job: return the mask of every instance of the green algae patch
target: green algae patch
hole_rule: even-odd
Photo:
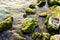
[[[50,40],[54,40],[54,36],[52,36],[51,35]]]
[[[26,8],[25,12],[27,13],[25,14],[35,14],[35,11],[34,10],[30,8]]]
[[[45,0],[37,0],[37,3],[41,2],[45,2]]]
[[[37,14],[41,17],[46,17],[47,15],[47,13],[46,12],[42,12]]]
[[[56,5],[58,1],[59,0],[48,0],[49,3],[53,5]]]
[[[45,0],[37,0],[37,5],[38,7],[42,7],[46,4]]]
[[[49,40],[50,36],[50,34],[49,33],[45,33],[45,32],[41,34],[42,38],[42,40]]]
[[[20,35],[18,36],[18,40],[28,40]]]
[[[32,2],[29,6],[29,8],[33,8],[32,9],[36,8],[36,5],[33,3]]]
[[[41,39],[41,34],[38,32],[36,32],[32,34],[32,39],[37,39],[35,38]]]
[[[57,5],[50,7],[50,8],[52,11],[52,13],[48,15],[47,16],[45,22],[47,25],[47,27],[48,31],[52,33],[53,32],[57,33],[57,32],[60,28],[59,24],[60,16],[59,17],[60,13],[60,6],[55,6]]]
[[[60,0],[48,0],[48,2],[49,6],[58,5],[60,5]]]
[[[1,22],[0,23],[0,32],[2,32],[6,30],[11,28],[12,27],[13,17],[10,17],[5,20]]]
[[[29,33],[33,32],[38,25],[38,22],[33,18],[28,18],[28,19],[23,21],[22,24],[21,32],[22,31],[24,33]]]

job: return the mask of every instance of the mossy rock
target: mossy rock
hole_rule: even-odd
[[[60,4],[59,0],[48,0],[49,7],[50,6],[56,5]]]
[[[34,10],[30,8],[26,8],[25,12],[27,13],[25,14],[35,14],[35,11]]]
[[[58,34],[56,35],[52,35],[50,38],[50,40],[60,40],[60,35]]]
[[[39,7],[43,7],[46,3],[45,0],[38,0],[37,3],[38,8]]]
[[[33,3],[32,2],[29,6],[29,8],[33,8],[32,9],[36,8],[36,5]]]
[[[38,22],[33,18],[29,18],[27,19],[22,22],[22,26],[21,31],[24,33],[29,33],[33,32],[36,27],[38,26]]]
[[[60,18],[59,14],[60,16],[60,6],[53,6],[49,8],[53,11],[49,14],[49,16],[48,14],[44,23],[48,26],[46,27],[48,31],[48,32],[52,33],[55,32],[53,33],[58,33],[58,32],[60,28],[59,24],[60,26],[59,22]]]
[[[36,32],[32,34],[32,39],[37,39],[35,38],[41,39],[41,34],[38,32]]]
[[[12,27],[13,17],[10,17],[5,20],[1,22],[0,23],[0,32],[2,32],[6,30],[11,28]]]
[[[60,0],[58,0],[58,4],[60,7]]]
[[[40,35],[42,36],[42,40],[49,40],[50,36],[50,34],[45,32],[44,32]]]
[[[45,0],[41,0],[37,0],[37,4],[38,3],[41,1],[41,2],[45,2]]]
[[[23,13],[23,17],[26,18],[27,16],[26,12],[24,15]]]
[[[42,12],[37,14],[41,17],[46,17],[47,15],[47,13],[46,12]]]

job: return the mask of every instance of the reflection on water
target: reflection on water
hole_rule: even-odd
[[[20,31],[19,29],[20,25],[21,22],[25,19],[27,19],[25,18],[23,18],[23,14],[25,13],[25,9],[28,8],[28,7],[32,2],[36,4],[38,2],[35,0],[0,0],[0,21],[2,21],[6,18],[11,15],[12,16],[14,17],[13,27],[11,29],[4,32],[0,35],[0,40],[9,40],[9,38],[10,38],[12,34],[17,32],[23,36],[24,36]],[[47,5],[46,5],[42,8],[37,7],[37,8],[33,10],[37,13],[34,15],[28,15],[27,18],[28,18],[32,17],[38,19],[36,20],[40,23],[39,26],[41,25],[42,27],[44,24],[42,23],[44,21],[45,18],[40,18],[37,14],[38,12],[47,11]],[[45,30],[43,29],[40,30],[38,27],[35,31],[39,31],[40,32]],[[25,37],[29,39],[30,40],[32,40],[30,36],[26,35]],[[41,23],[43,24],[43,25],[42,26]],[[47,2],[46,1],[46,3],[47,3]],[[43,21],[42,21],[42,20],[43,20]]]

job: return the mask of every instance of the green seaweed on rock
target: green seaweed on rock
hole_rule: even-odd
[[[33,32],[38,25],[38,22],[33,18],[29,18],[27,19],[22,22],[22,26],[21,31],[24,33],[29,33]]]
[[[59,24],[60,26],[59,22],[60,18],[60,6],[53,6],[49,8],[52,10],[52,13],[48,15],[47,16],[45,22],[44,22],[47,26],[48,31],[51,32],[56,32],[57,34],[57,32],[60,28]]]
[[[47,13],[46,12],[42,12],[37,14],[41,17],[46,17],[47,15]]]
[[[42,7],[46,4],[45,0],[37,0],[37,5],[38,7]]]
[[[50,40],[60,40],[60,34],[55,34],[57,35],[52,35],[50,38]]]
[[[36,8],[36,5],[33,3],[32,2],[29,6],[29,8],[33,8],[32,9]]]
[[[0,32],[2,32],[6,30],[11,28],[12,27],[13,17],[10,17],[5,20],[1,22],[0,23]]]
[[[49,40],[50,36],[50,34],[45,32],[44,32],[40,35],[42,36],[42,40]]]
[[[35,14],[35,11],[34,10],[30,8],[26,8],[25,12],[27,13],[25,14]]]
[[[41,34],[38,32],[36,32],[32,34],[32,39],[36,39],[36,38],[40,39],[41,38]]]
[[[60,0],[48,0],[48,2],[49,6],[58,5],[60,5]]]

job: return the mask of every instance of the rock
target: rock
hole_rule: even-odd
[[[10,17],[5,20],[1,22],[0,23],[0,32],[2,32],[11,28],[12,27],[13,17]]]
[[[32,2],[29,6],[29,8],[33,8],[32,9],[36,8],[36,5],[33,3]]]
[[[45,0],[38,0],[37,3],[38,8],[39,7],[43,7],[46,3]]]
[[[27,13],[25,14],[35,14],[34,10],[30,8],[26,8],[25,12]]]
[[[50,6],[51,6],[55,5],[60,4],[59,2],[60,2],[59,0],[48,0],[49,7]]]
[[[22,22],[22,26],[21,31],[24,33],[30,33],[34,31],[34,30],[38,25],[38,24],[34,18],[29,18],[27,19]]]
[[[60,35],[58,34],[54,35],[53,34],[50,38],[50,40],[60,40]]]
[[[49,40],[50,36],[50,34],[48,33],[43,32],[41,35],[42,36],[42,40]]]
[[[32,39],[36,39],[36,38],[40,39],[41,38],[41,34],[38,32],[36,32],[32,34]]]
[[[46,17],[47,15],[47,13],[46,12],[43,12],[38,14],[40,17]]]

